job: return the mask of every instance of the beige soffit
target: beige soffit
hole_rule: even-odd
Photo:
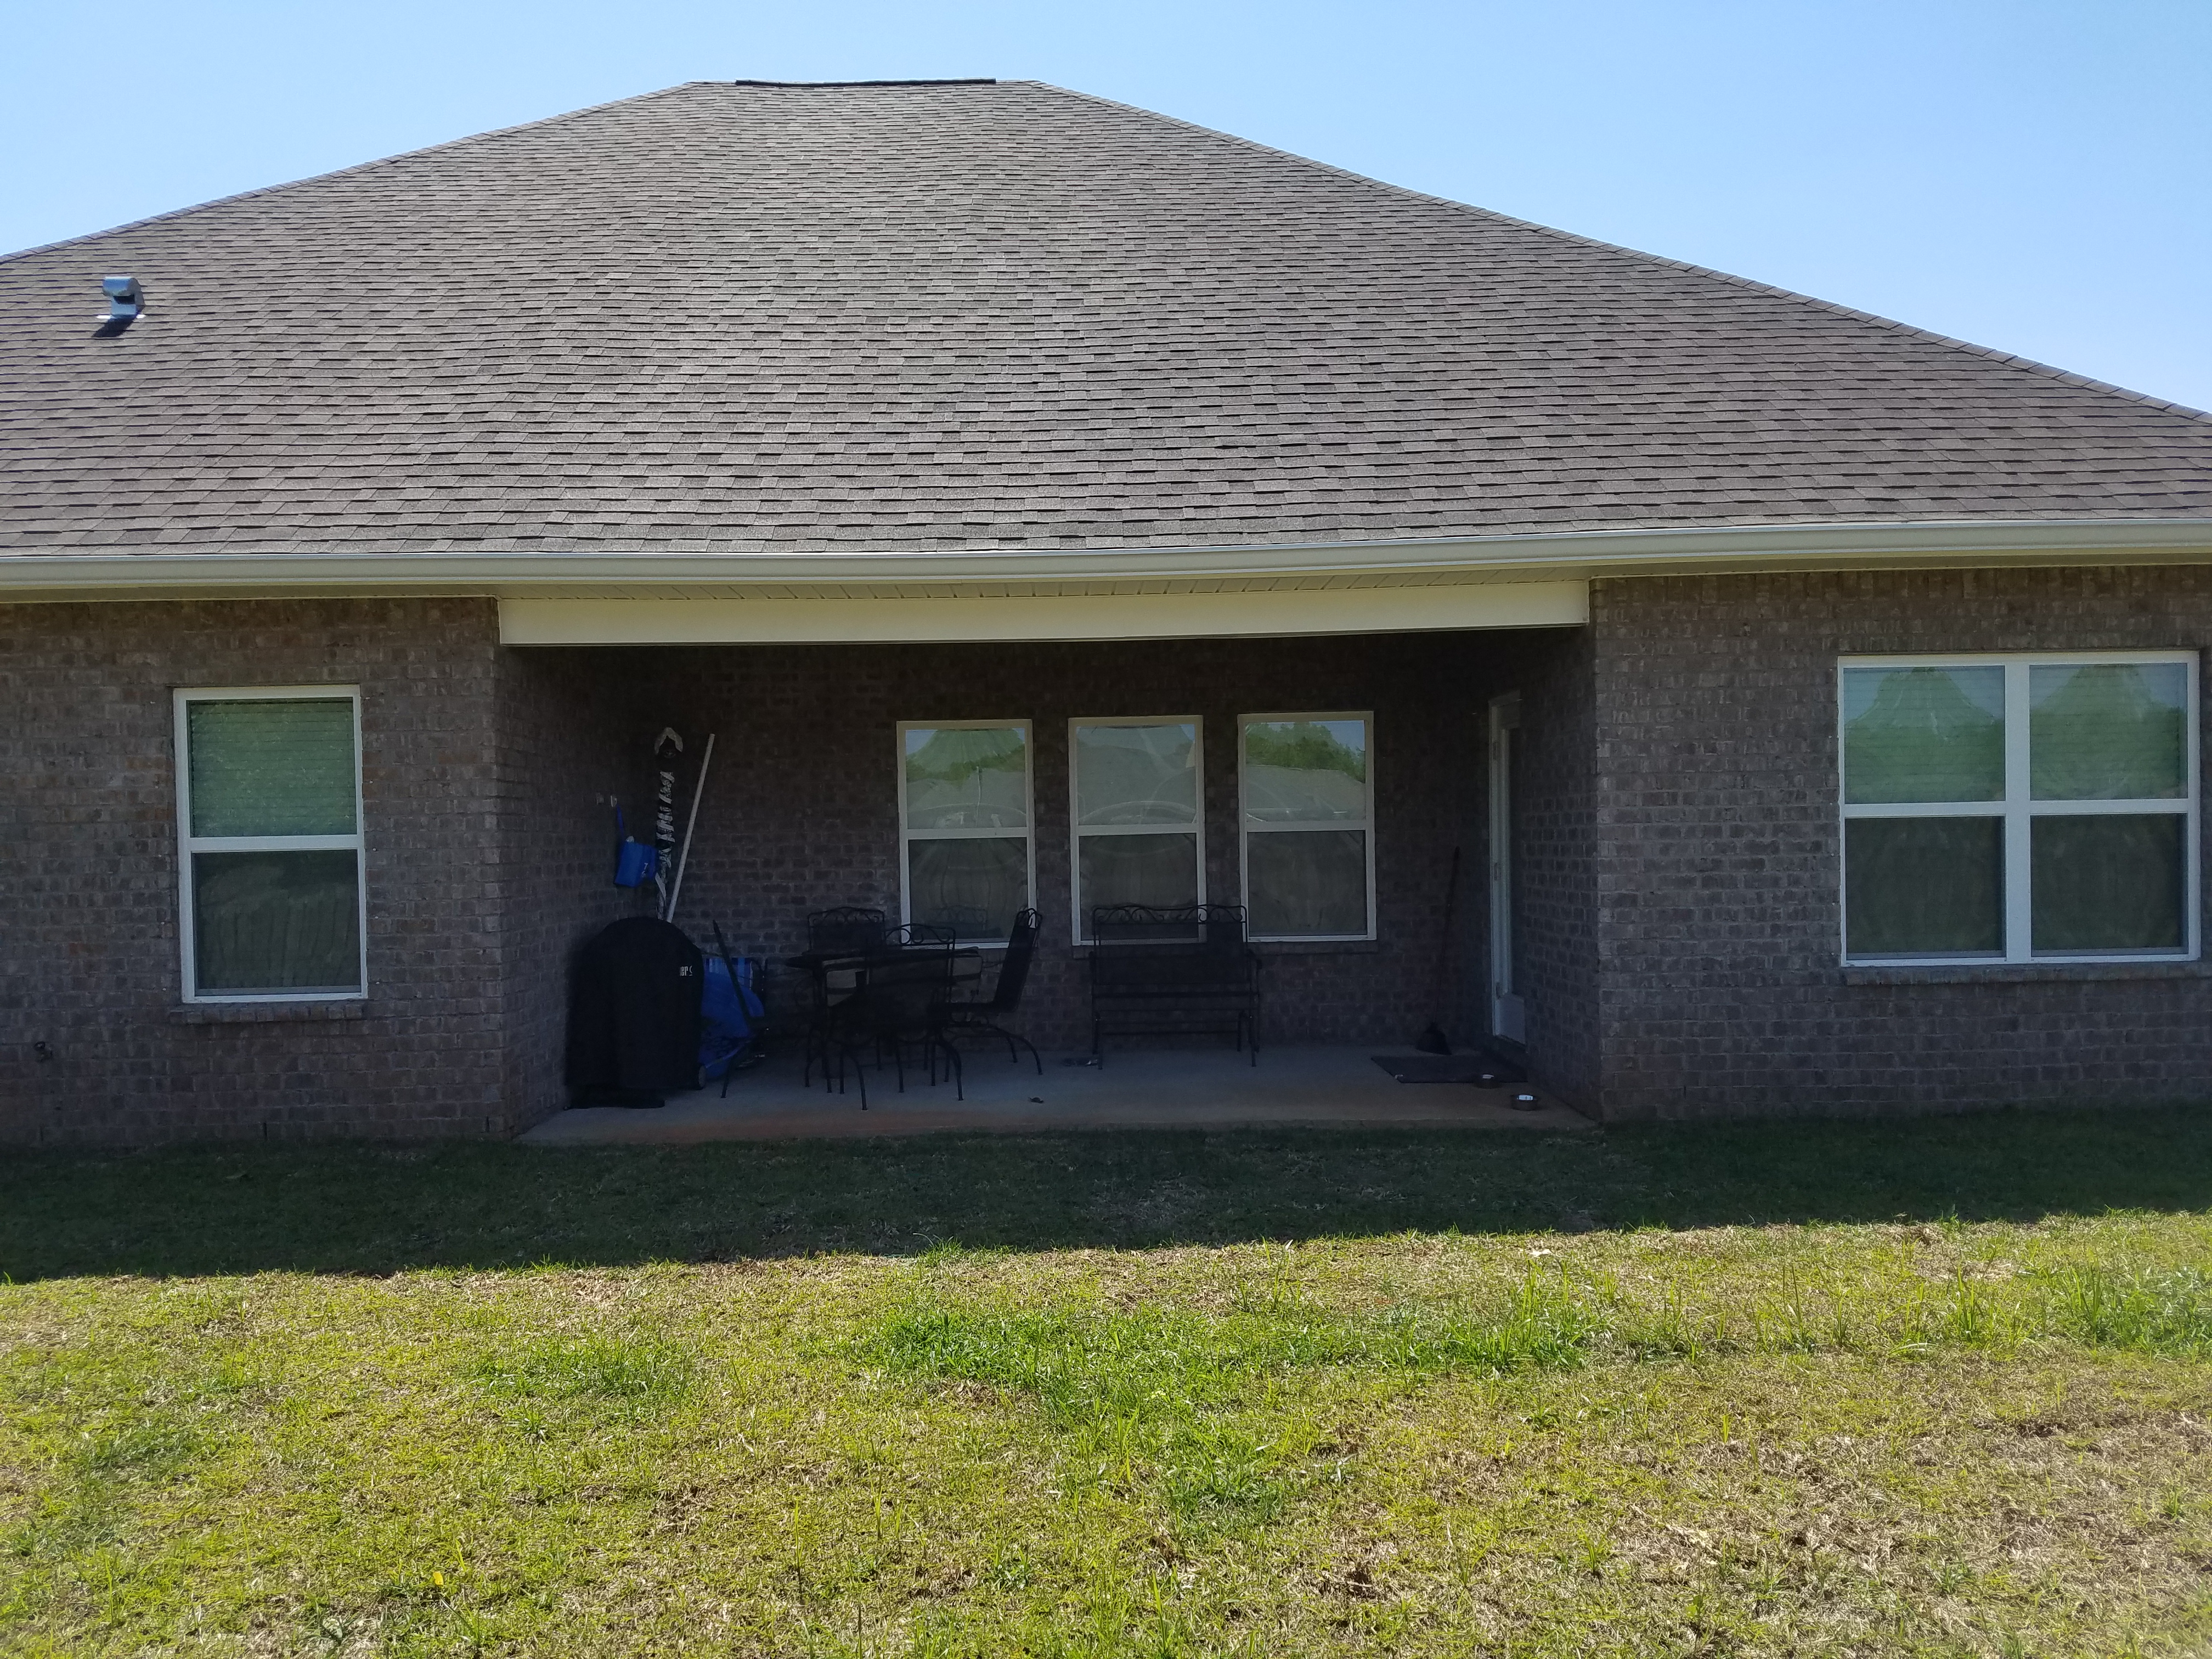
[[[1155,592],[1072,592],[1000,596],[691,599],[501,599],[501,640],[512,646],[862,641],[896,642],[1085,640],[1304,635],[1579,625],[1588,621],[1588,584],[1583,580],[1366,586],[1351,587],[1226,586]]]

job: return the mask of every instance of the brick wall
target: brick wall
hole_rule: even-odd
[[[1593,652],[1589,630],[1576,630],[1545,640],[1522,642],[1510,672],[1523,701],[1512,784],[1515,983],[1525,1003],[1525,1038],[1530,1069],[1543,1087],[1586,1110],[1596,1108],[1599,1088],[1599,943],[1593,872],[1595,827],[1604,808],[1595,798]]]
[[[1405,1043],[1431,1018],[1450,849],[1463,847],[1461,915],[1480,925],[1482,896],[1482,709],[1487,696],[1574,637],[1564,630],[1536,635],[1475,634],[1055,645],[729,647],[615,653],[609,672],[652,675],[647,704],[694,738],[718,731],[720,741],[685,890],[684,921],[699,932],[719,916],[737,949],[773,958],[802,949],[805,913],[843,902],[898,909],[895,725],[902,720],[1024,718],[1033,722],[1037,890],[1045,936],[1028,995],[1026,1024],[1043,1047],[1088,1047],[1082,965],[1071,947],[1066,722],[1071,719],[1200,714],[1204,722],[1207,891],[1217,901],[1239,896],[1234,722],[1243,713],[1373,709],[1379,940],[1355,946],[1268,947],[1268,1042]],[[1443,999],[1445,1018],[1463,1035],[1479,1024],[1483,974],[1467,971],[1454,950]]]
[[[1234,720],[1242,712],[1374,709],[1380,941],[1351,947],[1278,947],[1271,965],[1270,1042],[1403,1042],[1432,1015],[1450,848],[1463,847],[1460,944],[1448,953],[1442,1012],[1462,1036],[1479,1029],[1485,975],[1465,946],[1482,938],[1482,704],[1497,690],[1536,678],[1576,636],[1565,633],[1039,647],[836,647],[635,651],[501,649],[489,601],[341,600],[0,607],[0,827],[11,852],[0,874],[0,1139],[134,1144],[192,1137],[506,1134],[557,1109],[568,957],[591,930],[648,903],[611,886],[611,795],[647,830],[649,742],[661,723],[721,734],[682,918],[697,932],[719,915],[738,948],[773,957],[799,948],[805,912],[837,902],[897,903],[893,726],[900,720],[1027,717],[1036,727],[1038,896],[1048,928],[1029,1024],[1047,1045],[1079,1047],[1085,1038],[1080,964],[1068,945],[1067,719],[1192,713],[1205,718],[1208,884],[1214,898],[1237,896]],[[370,996],[364,1004],[184,1008],[179,999],[173,688],[320,683],[362,688]]]
[[[507,650],[499,653],[495,798],[502,832],[486,875],[501,921],[503,1112],[507,1127],[520,1130],[561,1109],[568,965],[581,940],[618,916],[652,910],[652,890],[620,890],[611,883],[616,819],[611,802],[618,799],[629,828],[641,841],[651,837],[647,763],[654,727],[637,708],[636,673],[627,654],[590,650]]]
[[[1380,941],[1272,953],[1270,1042],[1403,1042],[1431,1017],[1450,849],[1463,848],[1459,928],[1441,1001],[1455,1036],[1474,1036],[1484,1018],[1483,704],[1500,690],[1524,693],[1518,796],[1519,961],[1534,1069],[1553,1089],[1612,1118],[1925,1109],[2037,1101],[2138,1101],[2203,1095],[2212,1068],[2212,980],[2193,966],[1847,971],[1838,967],[1834,659],[1857,653],[2212,645],[2212,570],[2162,568],[1618,580],[1595,585],[1589,630],[1056,646],[722,647],[627,651],[501,650],[489,601],[265,601],[0,606],[0,1139],[134,1143],[194,1136],[502,1134],[556,1109],[567,958],[580,937],[641,902],[610,886],[611,795],[623,795],[643,830],[647,746],[660,723],[721,735],[681,918],[697,931],[719,915],[738,948],[773,958],[799,948],[805,912],[836,902],[897,903],[893,726],[898,720],[1025,717],[1035,725],[1039,900],[1048,929],[1029,1024],[1048,1047],[1084,1042],[1081,967],[1068,945],[1067,719],[1197,714],[1206,720],[1207,864],[1212,896],[1237,896],[1234,718],[1252,711],[1375,710]],[[371,995],[365,1005],[191,1010],[179,1006],[172,689],[309,682],[362,686]]]
[[[0,1138],[21,1142],[144,1142],[195,1136],[481,1134],[506,1127],[497,902],[481,870],[498,836],[493,732],[497,649],[493,606],[481,601],[358,600],[0,606]],[[366,1004],[187,1009],[180,1006],[173,688],[353,684],[362,687],[370,995]]]
[[[2196,647],[2212,646],[2212,568],[2177,567],[1670,578],[1602,581],[1593,587],[1597,792],[1594,886],[1600,933],[1603,1113],[1609,1118],[1943,1109],[2019,1102],[2136,1102],[2212,1096],[2212,981],[2196,966],[1851,971],[1841,968],[1834,659],[1847,653]]]

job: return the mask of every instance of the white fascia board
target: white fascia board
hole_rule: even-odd
[[[1647,574],[2045,563],[2114,563],[2212,561],[2212,518],[1788,525],[1684,530],[1622,530],[1243,545],[1060,550],[986,549],[821,553],[489,552],[455,550],[398,554],[326,550],[111,553],[0,552],[0,595],[15,598],[178,598],[313,592],[508,597],[678,597],[707,590],[947,584],[981,592],[1011,584],[1457,573],[1462,581],[1535,581]]]
[[[1527,581],[1443,585],[999,597],[745,599],[500,599],[501,641],[509,645],[730,644],[733,643],[1034,641],[1294,635],[1582,625],[1589,617],[1589,584],[1583,581]]]

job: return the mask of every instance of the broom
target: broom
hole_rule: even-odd
[[[1461,849],[1455,846],[1452,853],[1438,954],[1432,988],[1431,1007],[1435,1017],[1414,1041],[1413,1046],[1422,1053],[1438,1055],[1450,1055],[1452,1047],[1440,1024],[1451,943],[1461,864]]]

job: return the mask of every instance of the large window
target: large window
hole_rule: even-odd
[[[179,691],[175,708],[179,811],[184,987],[187,1001],[248,1001],[357,997],[366,994],[357,695],[350,687]]]
[[[2196,660],[2187,653],[2113,653],[1923,659],[1847,659],[1841,668],[1845,959],[1852,962],[2100,960],[2193,957],[2197,948]]]
[[[1245,715],[1240,720],[1239,770],[1244,892],[1251,937],[1279,939],[1365,939],[1374,937],[1374,848],[1370,715],[1364,714]]]
[[[1030,726],[1026,721],[998,720],[899,725],[902,918],[908,922],[949,928],[964,944],[1004,942],[1017,912],[1032,906],[1033,879]]]
[[[1073,938],[1086,940],[1092,909],[1117,904],[1188,905],[1204,901],[1201,723],[1194,717],[1070,722],[1070,762],[1073,849]]]

